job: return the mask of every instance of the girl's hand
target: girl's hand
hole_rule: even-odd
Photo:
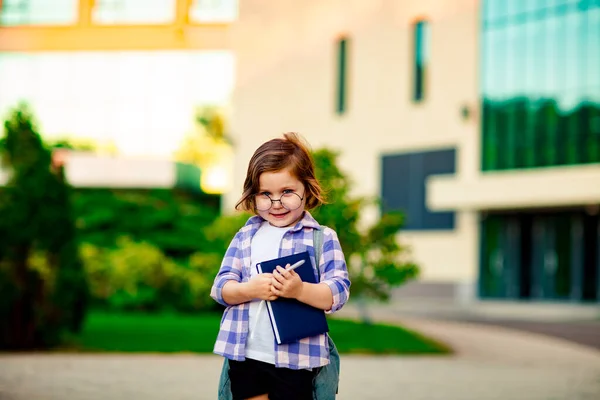
[[[276,300],[278,296],[273,293],[271,289],[273,279],[272,274],[268,273],[262,273],[253,277],[248,283],[248,290],[252,298],[271,301]]]
[[[301,295],[303,288],[303,283],[298,274],[294,271],[288,271],[280,266],[277,266],[272,275],[272,283],[271,290],[274,295],[287,298],[297,298]],[[290,266],[289,263],[286,268]]]

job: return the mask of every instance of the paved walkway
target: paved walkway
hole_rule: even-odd
[[[378,357],[351,355],[342,356],[342,373],[339,399],[462,400],[597,400],[600,396],[600,354],[597,350],[557,339],[495,327],[452,322],[415,319],[402,319],[404,325],[446,342],[456,349],[456,354],[449,357],[436,356],[422,357]],[[0,355],[0,400],[96,400],[169,399],[184,400],[214,399],[221,362],[219,357],[207,355],[190,355],[44,354]],[[379,321],[398,322],[397,316],[380,313],[375,316]],[[349,309],[343,313],[352,317],[353,310]]]
[[[544,321],[526,321],[510,319],[494,319],[472,318],[465,318],[461,321],[492,325],[531,332],[564,339],[600,350],[600,320],[594,321],[568,321],[564,322]]]
[[[461,304],[452,299],[399,298],[394,300],[388,305],[376,305],[377,309],[384,309],[386,313],[400,319],[407,318],[419,318],[483,324],[509,328],[531,332],[564,339],[595,348],[600,350],[600,304],[556,303],[531,303],[500,301],[472,301],[465,304]],[[352,308],[352,303],[346,306]]]

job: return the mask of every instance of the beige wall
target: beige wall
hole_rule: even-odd
[[[239,22],[233,27],[233,47],[238,61],[232,126],[237,144],[234,190],[225,200],[225,209],[232,207],[239,194],[249,158],[259,144],[286,131],[300,131],[314,147],[328,146],[342,150],[341,166],[350,173],[360,194],[379,195],[381,180],[380,161],[383,154],[450,147],[457,147],[457,170],[466,177],[476,175],[478,155],[478,123],[476,117],[464,121],[459,111],[464,104],[477,111],[477,63],[478,10],[476,0],[395,1],[391,0],[279,0],[273,3],[262,0],[241,1]],[[472,214],[460,213],[457,217],[457,229],[452,232],[420,232],[404,234],[423,270],[423,278],[429,280],[475,280],[476,230]],[[412,22],[420,18],[430,19],[432,40],[425,101],[419,105],[411,102],[412,68]],[[348,110],[342,117],[335,114],[336,60],[335,40],[341,35],[349,36],[349,87]]]
[[[434,176],[429,178],[428,185],[428,204],[431,209],[440,210],[496,210],[535,207],[586,206],[597,208],[600,201],[600,164],[588,164],[541,168],[516,172],[510,171],[493,171],[482,173],[474,180],[468,180],[454,176]]]

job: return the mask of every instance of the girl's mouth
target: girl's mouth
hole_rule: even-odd
[[[274,218],[278,219],[282,219],[290,213],[288,212],[284,212],[286,213],[276,214],[271,214]]]

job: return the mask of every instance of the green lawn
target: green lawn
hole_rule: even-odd
[[[174,314],[115,314],[92,312],[88,317],[84,330],[69,349],[80,351],[154,352],[188,352],[211,353],[219,326],[220,314],[204,314],[195,316]],[[445,346],[415,333],[396,326],[376,325],[369,326],[347,320],[329,319],[330,333],[341,353],[413,354],[441,354],[450,352]]]

